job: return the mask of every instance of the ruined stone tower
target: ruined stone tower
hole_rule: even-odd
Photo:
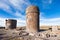
[[[27,22],[26,28],[28,32],[34,32],[32,33],[37,32],[38,32],[39,28],[39,8],[36,6],[29,6],[26,10],[26,24]]]
[[[52,32],[57,32],[58,30],[58,26],[52,26]]]
[[[12,19],[8,19],[7,21],[6,19],[6,29],[12,29],[16,28],[17,21]]]

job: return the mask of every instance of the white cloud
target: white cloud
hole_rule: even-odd
[[[13,5],[18,7],[19,6],[23,4],[30,5],[30,2],[27,0],[9,0]]]
[[[5,20],[6,19],[0,18],[0,26],[5,26]]]
[[[13,15],[14,17],[14,15],[13,11],[12,11],[10,6],[8,5],[10,5],[8,1],[9,0],[1,0],[0,3],[0,9],[4,10],[5,11],[9,13],[7,14]],[[7,3],[6,4],[6,2],[7,2]],[[5,15],[4,14],[4,16],[5,16]]]
[[[30,2],[27,0],[0,0],[0,8],[9,13],[9,14],[14,16],[14,13],[16,12],[13,12],[11,7],[13,7],[15,9],[13,10],[20,11],[20,13],[24,13],[26,7],[24,7],[30,5]]]
[[[42,2],[48,4],[46,3],[51,4],[52,2],[52,0],[42,0]]]
[[[0,9],[2,9],[7,12],[12,13],[10,6],[9,6],[6,4],[2,2],[0,2]]]
[[[53,18],[49,19],[41,19],[40,21],[40,25],[60,25],[60,18]]]
[[[50,4],[51,5],[53,1],[51,0],[42,0],[42,5],[43,9],[50,9],[51,8]]]
[[[25,10],[25,6],[31,5],[29,4],[31,3],[27,0],[9,0],[9,1],[15,8],[16,9],[21,10],[19,11],[24,12]]]
[[[41,12],[40,17],[40,26],[43,25],[60,25],[60,18],[46,18],[45,15],[44,17],[45,13]]]
[[[22,13],[21,13],[17,11],[16,10],[15,16],[22,18],[26,18],[24,17],[26,16],[22,15]]]
[[[26,26],[26,22],[27,21],[23,20],[19,19],[21,20],[17,19],[17,24],[18,28],[20,26]]]

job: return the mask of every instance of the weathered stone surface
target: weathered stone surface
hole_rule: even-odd
[[[6,27],[4,28],[8,29],[12,29],[16,28],[17,22],[17,21],[12,19],[8,19],[7,21],[6,19]]]
[[[29,6],[26,10],[26,23],[27,21],[26,30],[29,32],[38,32],[39,28],[39,10],[37,6]]]

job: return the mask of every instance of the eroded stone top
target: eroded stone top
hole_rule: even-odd
[[[28,8],[27,6],[26,13],[34,13],[39,12],[39,8],[36,6],[29,6]]]

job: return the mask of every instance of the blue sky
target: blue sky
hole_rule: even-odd
[[[39,7],[40,11],[40,19],[39,17],[40,21],[40,25],[60,25],[60,0],[0,0],[0,24],[1,26],[5,26],[4,22],[5,24],[5,19],[16,19],[17,21],[17,26],[25,26],[26,24],[26,13],[25,12],[27,7],[31,5],[34,5]]]

